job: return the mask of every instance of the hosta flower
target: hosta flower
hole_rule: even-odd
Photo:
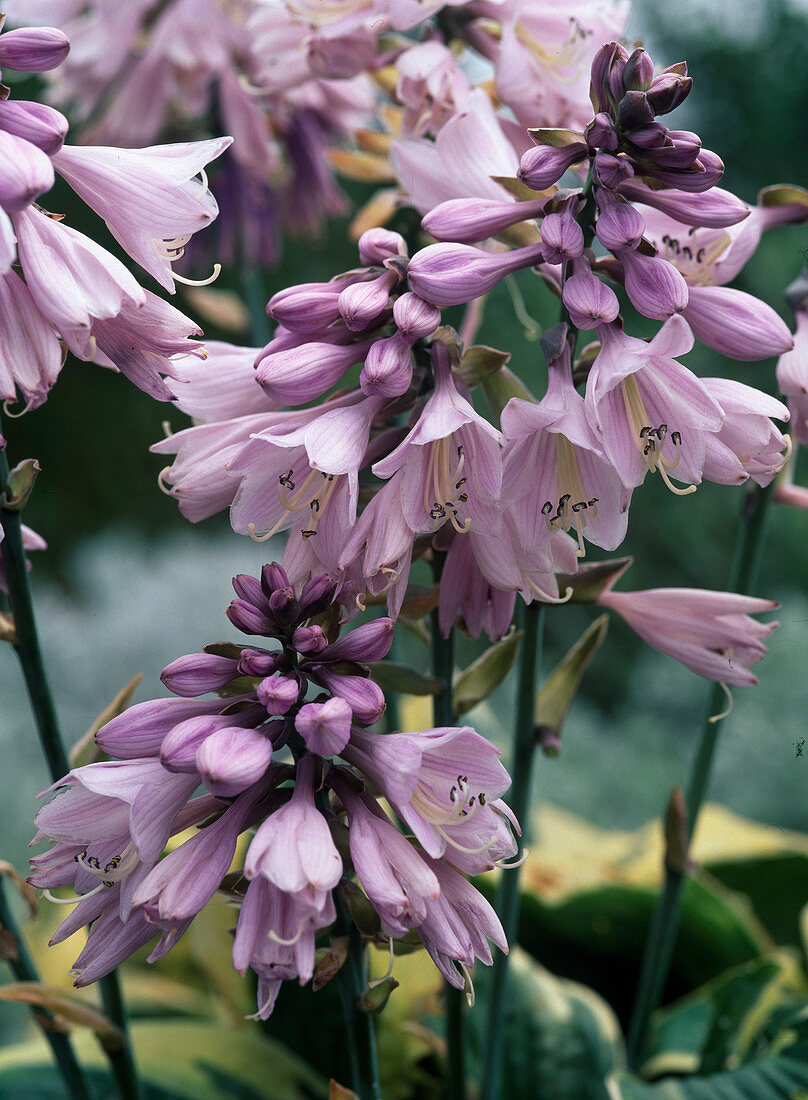
[[[701,676],[733,686],[753,685],[758,681],[749,669],[768,652],[763,642],[777,626],[778,622],[760,623],[749,617],[777,608],[777,604],[772,601],[733,594],[695,589],[653,589],[635,592],[606,591],[598,597],[598,603],[618,613],[649,645],[674,658]]]

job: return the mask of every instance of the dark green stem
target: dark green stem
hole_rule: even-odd
[[[338,982],[348,1041],[348,1049],[352,1078],[351,1087],[360,1100],[382,1100],[376,1042],[374,1016],[359,1008],[359,1000],[368,983],[364,944],[360,933],[344,911],[338,899],[334,899],[337,909],[337,928],[349,935],[349,947],[347,959],[338,974]]]
[[[254,267],[243,265],[241,277],[242,289],[249,320],[250,338],[256,346],[261,346],[267,343],[270,337],[270,325],[266,311],[267,299],[261,270]]]
[[[687,875],[666,866],[664,884],[655,906],[644,950],[637,995],[628,1031],[627,1042],[629,1064],[636,1068],[642,1059],[651,1014],[660,1005],[670,969],[680,921],[682,896]],[[727,590],[748,596],[755,588],[763,547],[768,505],[772,490],[772,485],[765,488],[753,487],[745,494]],[[685,792],[687,815],[687,840],[690,844],[709,784],[721,723],[712,719],[725,709],[726,695],[721,685],[715,682],[710,691],[701,737],[690,771]]]
[[[446,1087],[445,1092],[446,1100],[466,1100],[466,1073],[465,1000],[464,991],[444,982],[445,1021],[447,1048]],[[432,654],[432,674],[443,683],[444,689],[440,694],[433,696],[433,721],[436,727],[455,726],[452,685],[454,665],[454,629],[451,630],[447,638],[443,638],[439,625],[438,610],[431,612]],[[443,551],[433,550],[433,575],[436,583],[440,582],[446,555]]]
[[[523,636],[517,692],[515,725],[510,770],[513,784],[505,797],[523,828],[520,855],[529,831],[532,767],[535,754],[534,711],[543,639],[544,604],[534,602],[523,607]],[[481,1096],[488,1100],[497,1100],[500,1094],[504,1036],[504,1021],[508,982],[508,955],[497,954],[493,964],[488,1024],[486,1029],[487,1043],[484,1055],[481,1083]],[[502,871],[497,893],[496,907],[509,945],[513,946],[518,940],[519,906],[519,867]]]
[[[22,669],[40,740],[53,782],[65,777],[71,768],[64,749],[55,709],[46,674],[40,648],[22,539],[21,512],[0,507],[0,522],[5,536],[0,546],[4,564],[16,635],[15,648]],[[121,1051],[108,1054],[123,1100],[137,1100],[140,1092],[132,1056],[117,973],[113,972],[99,981],[106,1014],[123,1030],[125,1041]],[[5,452],[0,454],[0,494],[7,483],[10,472]]]
[[[54,1018],[52,1013],[43,1007],[32,1008],[32,1015],[41,1028],[44,1036],[51,1049],[69,1097],[73,1100],[88,1100],[92,1095],[76,1057],[69,1036],[65,1033],[54,1029]],[[15,978],[21,982],[40,982],[40,977],[15,922],[11,908],[5,896],[4,885],[0,878],[0,926],[16,940],[13,957],[7,959]]]

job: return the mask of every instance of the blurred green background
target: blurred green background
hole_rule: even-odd
[[[34,580],[42,637],[68,742],[78,738],[116,691],[137,672],[145,673],[138,700],[162,693],[158,672],[172,657],[232,633],[222,613],[230,598],[230,577],[238,571],[254,571],[282,545],[257,546],[231,532],[224,516],[192,528],[155,485],[162,459],[147,452],[167,418],[175,430],[186,423],[181,413],[151,401],[120,376],[71,360],[43,408],[5,424],[11,462],[36,455],[43,470],[24,519],[49,540],[50,551],[35,558]],[[788,181],[808,186],[808,152],[804,124],[808,105],[808,10],[796,1],[773,3],[639,0],[629,30],[643,39],[659,67],[687,58],[695,88],[674,124],[695,130],[727,163],[725,185],[751,203],[763,185]],[[683,779],[709,690],[696,676],[646,647],[615,621],[568,722],[561,759],[540,761],[535,792],[606,825],[634,825],[660,812],[672,783]],[[772,516],[758,593],[781,601],[781,626],[771,640],[771,655],[759,666],[760,688],[738,691],[717,762],[713,796],[751,816],[778,825],[804,826],[808,755],[797,756],[797,742],[807,736],[808,573],[805,551],[808,514],[778,508]],[[625,552],[636,559],[624,587],[687,585],[722,589],[727,579],[743,490],[705,484],[695,495],[678,499],[651,477],[635,495]],[[36,791],[47,785],[13,653],[0,649],[0,742],[5,762],[0,777],[4,814],[2,855],[23,867]],[[346,241],[346,221],[336,221],[315,241],[286,241],[282,269],[264,275],[264,296],[290,283],[325,278],[356,263],[355,248]],[[736,285],[764,298],[787,317],[781,293],[804,263],[808,226],[771,231]],[[500,285],[488,301],[479,340],[511,349],[513,368],[540,388],[543,367],[537,342],[526,339],[506,287]],[[685,360],[699,374],[729,374],[774,393],[774,362],[737,366],[699,346]],[[558,608],[548,614],[547,667],[555,663],[593,616],[583,608]],[[515,688],[510,683],[468,717],[479,729],[504,743]],[[557,304],[540,282],[525,274],[519,281],[529,313],[545,326],[556,322]],[[103,239],[103,225],[81,214],[65,188],[47,202]],[[405,653],[423,669],[428,654],[408,639]],[[458,659],[466,664],[482,646],[462,640]],[[626,327],[638,335],[652,331],[651,322],[633,317]],[[373,191],[351,183],[345,188],[358,205]],[[233,272],[224,274],[218,287],[240,289]],[[808,484],[808,464],[801,460],[797,478]],[[207,337],[230,336],[206,323]]]

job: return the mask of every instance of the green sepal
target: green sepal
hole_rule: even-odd
[[[477,659],[456,677],[453,687],[453,713],[456,718],[472,708],[487,697],[505,680],[515,661],[523,631],[512,631],[490,647]]]

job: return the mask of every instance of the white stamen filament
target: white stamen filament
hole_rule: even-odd
[[[211,284],[217,280],[222,269],[222,264],[215,262],[212,274],[206,278],[197,280],[185,277],[175,272],[172,272],[174,280],[188,286],[197,287],[203,287]]]
[[[282,946],[293,946],[298,942],[303,934],[308,920],[304,919],[301,923],[294,937],[290,939],[285,939],[279,936],[274,930],[270,930],[267,934],[268,939]]]
[[[468,969],[462,961],[456,960],[463,974],[464,978],[464,986],[467,1003],[469,1008],[473,1008],[476,1000],[474,986]]]
[[[529,854],[529,848],[524,848],[521,855],[514,860],[509,862],[505,859],[494,861],[494,866],[504,870],[520,868],[524,864]]]
[[[303,538],[309,538],[316,534],[319,521],[338,484],[338,476],[312,469],[298,488],[293,481],[294,467],[287,473],[280,476],[278,490],[278,499],[284,511],[269,531],[259,536],[255,534],[255,523],[248,524],[248,532],[253,541],[260,542],[266,541],[281,530],[287,524],[291,514],[311,509],[308,525],[302,532]]]
[[[172,476],[172,468],[170,465],[163,468],[159,473],[157,477],[158,488],[166,495],[173,496],[172,488],[166,485],[165,478]]]
[[[433,521],[433,526],[437,528],[448,519],[458,533],[466,533],[471,525],[470,516],[461,521],[457,513],[457,506],[467,503],[468,495],[464,488],[468,478],[460,476],[465,464],[465,453],[462,445],[457,445],[458,462],[452,472],[452,450],[455,445],[454,437],[450,436],[432,442],[429,446],[429,456],[424,484],[423,502],[424,510]]]
[[[635,441],[650,472],[658,470],[667,488],[676,495],[690,495],[696,491],[696,486],[691,484],[684,487],[675,486],[666,472],[678,466],[681,456],[681,436],[677,430],[669,434],[675,448],[675,454],[672,460],[664,459],[662,453],[668,434],[666,425],[660,425],[654,429],[644,405],[635,377],[631,374],[619,383],[628,421]]]
[[[733,696],[726,683],[719,681],[719,685],[724,691],[727,701],[727,707],[721,712],[708,718],[709,723],[716,723],[727,717],[731,712],[733,708],[734,702]]]
[[[559,498],[553,512],[553,501],[547,501],[542,508],[548,529],[552,530],[561,529],[567,532],[574,526],[578,541],[577,557],[584,557],[586,552],[584,544],[583,529],[587,526],[589,517],[596,518],[598,497],[590,498],[583,485],[577,459],[575,446],[561,433],[555,433],[557,462],[556,489]]]
[[[79,895],[78,894],[68,898],[57,898],[48,889],[42,888],[42,894],[47,900],[55,904],[64,905],[74,905],[83,901],[99,893],[105,889],[103,882],[85,894]]]
[[[697,231],[691,228],[688,232],[688,243],[682,245],[677,238],[672,238],[667,234],[662,237],[663,252],[664,258],[674,266],[687,280],[690,285],[701,286],[715,285],[714,265],[731,244],[731,237],[725,232],[716,235],[710,244],[699,247]]]

